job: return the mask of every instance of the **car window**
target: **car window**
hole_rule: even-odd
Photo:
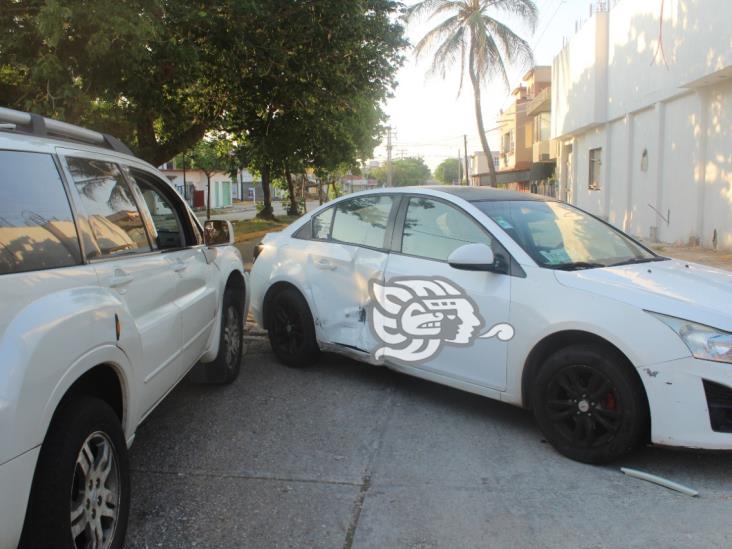
[[[53,158],[48,154],[8,151],[0,151],[0,275],[71,266],[81,263],[80,245],[69,202]]]
[[[158,249],[164,250],[185,247],[186,243],[184,229],[174,204],[161,187],[163,183],[149,175],[134,169],[129,171],[137,184],[151,218],[156,232],[156,242]]]
[[[558,202],[526,201],[480,201],[473,203],[494,221],[513,239],[542,267],[558,269],[591,268],[597,266],[607,266],[632,262],[654,261],[658,258],[618,230],[574,207]]]
[[[68,157],[67,164],[85,211],[99,250],[96,254],[106,257],[129,253],[144,252],[151,250],[142,219],[128,186],[117,166],[112,163],[96,160]]]
[[[322,240],[329,238],[334,211],[332,207],[313,217],[312,224],[312,238]]]
[[[337,205],[333,224],[332,239],[341,242],[378,248],[383,248],[387,224],[393,203],[393,197],[385,195],[379,196],[365,196],[343,201]]]
[[[463,245],[471,243],[483,243],[492,247],[492,239],[481,226],[465,213],[454,207],[437,200],[413,197],[409,199],[402,239],[402,253],[438,260],[446,261],[453,251]]]

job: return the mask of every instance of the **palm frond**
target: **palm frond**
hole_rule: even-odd
[[[482,0],[481,5],[481,13],[486,14],[490,9],[517,17],[528,26],[532,33],[535,31],[538,21],[539,13],[536,4],[533,0]]]
[[[461,2],[454,0],[423,0],[407,8],[404,18],[409,22],[420,18],[429,13],[431,19],[437,11],[442,12],[452,9],[458,9]]]
[[[430,71],[434,74],[438,73],[444,78],[449,67],[454,65],[463,52],[464,46],[465,27],[459,26],[452,35],[445,40],[436,50]]]
[[[459,27],[459,23],[457,15],[450,17],[435,27],[426,34],[423,37],[415,46],[415,56],[418,58],[424,53],[431,50],[438,43],[442,42],[446,37],[450,37],[455,31]]]
[[[528,42],[512,31],[508,26],[497,20],[487,16],[482,16],[482,24],[486,31],[493,37],[495,42],[500,49],[501,55],[511,64],[515,64],[524,67],[533,63],[533,53]]]

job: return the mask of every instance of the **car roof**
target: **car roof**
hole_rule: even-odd
[[[489,187],[460,186],[446,185],[431,185],[430,186],[408,187],[404,189],[425,189],[450,194],[458,197],[470,202],[485,201],[555,201],[552,198],[526,192],[507,190]]]
[[[42,137],[30,135],[26,133],[0,130],[0,150],[11,150],[55,154],[60,148],[69,151],[77,151],[116,158],[120,162],[132,165],[141,166],[157,171],[157,169],[143,159],[107,148],[71,140],[55,137]]]

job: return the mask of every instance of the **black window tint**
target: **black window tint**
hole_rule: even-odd
[[[333,216],[334,209],[330,208],[312,218],[312,238],[321,240],[326,239],[329,237]]]
[[[52,157],[47,154],[7,151],[0,151],[0,274],[7,274],[71,266],[82,262],[79,242],[70,207],[61,179]]]
[[[313,235],[312,231],[313,221],[306,223],[296,231],[293,235],[294,238],[308,240],[312,239]]]
[[[153,177],[136,170],[131,170],[131,174],[137,184],[153,222],[157,234],[156,238],[157,248],[164,250],[185,247],[184,231],[174,204],[165,192],[164,183],[158,181]]]
[[[390,196],[381,196],[367,196],[350,199],[337,205],[332,234],[333,240],[359,245],[363,245],[376,248],[383,248],[385,235],[389,216],[394,199]]]
[[[471,243],[483,243],[491,247],[492,241],[489,235],[472,219],[463,212],[442,202],[425,198],[411,198],[407,210],[402,241],[402,252],[406,254],[445,261],[454,250],[463,245]]]
[[[112,256],[126,253],[151,251],[140,213],[133,199],[131,192],[120,171],[116,165],[104,161],[76,158],[68,158],[67,163],[95,238],[102,256]]]

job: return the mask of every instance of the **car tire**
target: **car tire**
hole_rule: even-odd
[[[540,428],[547,440],[562,454],[576,461],[593,464],[609,463],[634,450],[647,432],[648,420],[647,402],[641,384],[631,366],[617,351],[608,347],[593,345],[575,345],[560,350],[549,357],[542,366],[534,381],[532,400],[533,411]]]
[[[73,549],[87,546],[121,548],[124,542],[130,505],[130,486],[127,448],[120,420],[109,405],[100,399],[83,396],[63,405],[54,418],[41,448],[30,496],[22,546],[30,548],[54,548]],[[100,542],[86,544],[95,536]]]
[[[268,334],[272,349],[279,361],[288,366],[295,368],[302,368],[311,365],[317,360],[320,351],[316,340],[314,322],[308,305],[304,297],[295,288],[288,288],[275,295],[271,302],[270,307]]]
[[[236,380],[240,372],[244,348],[244,338],[243,309],[242,302],[234,288],[228,287],[225,291],[222,305],[219,349],[216,359],[210,363],[200,364],[196,367],[200,376],[194,377],[194,381],[204,381],[209,383],[230,384]]]

